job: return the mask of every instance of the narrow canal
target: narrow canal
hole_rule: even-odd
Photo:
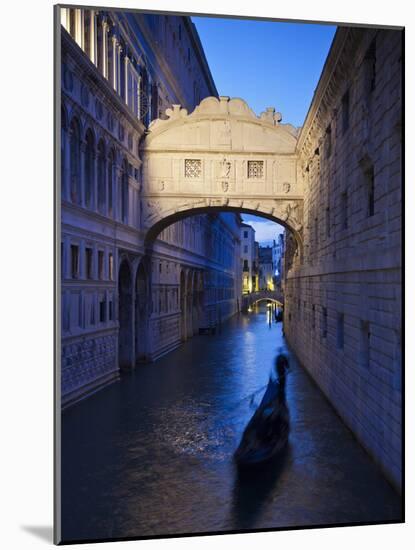
[[[399,520],[401,516],[400,499],[350,433],[304,370],[291,357],[291,370],[287,380],[287,397],[292,423],[289,447],[278,467],[246,479],[238,476],[231,458],[251,413],[250,395],[266,384],[279,348],[287,349],[282,333],[281,323],[268,326],[265,308],[256,312],[234,318],[223,326],[220,334],[213,336],[197,336],[172,353],[154,363],[139,368],[116,383],[66,411],[62,419],[62,533],[64,541],[86,539],[130,537],[345,523]]]

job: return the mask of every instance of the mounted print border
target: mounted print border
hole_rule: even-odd
[[[403,388],[403,229],[404,27],[336,24],[61,5],[55,7],[56,338],[55,352],[55,543],[62,544],[404,522]],[[250,38],[258,59],[290,59],[290,72],[281,70],[275,91],[274,66],[242,74],[244,36]],[[241,49],[220,53],[217,43],[232,40]],[[281,106],[256,105],[268,92]],[[304,63],[305,53],[319,78],[313,83]],[[241,91],[227,94],[237,82]],[[290,119],[298,109],[300,120]]]

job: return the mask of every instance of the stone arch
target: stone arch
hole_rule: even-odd
[[[147,248],[151,248],[154,241],[162,230],[176,222],[196,215],[223,212],[229,212],[250,214],[268,219],[286,228],[294,237],[296,243],[299,258],[302,258],[303,250],[302,225],[291,219],[286,215],[287,213],[276,208],[271,212],[266,209],[256,205],[248,205],[242,204],[246,201],[239,201],[232,204],[230,202],[219,205],[201,205],[199,200],[192,203],[187,203],[185,208],[178,210],[171,209],[164,212],[159,208],[158,215],[153,220],[153,224],[148,227],[145,239],[145,244]]]
[[[127,369],[133,367],[133,302],[132,271],[131,266],[127,258],[121,259],[118,274],[118,320],[119,324],[118,341],[118,363],[120,369]]]
[[[262,301],[271,302],[272,302],[280,306],[281,307],[283,307],[283,303],[276,299],[272,298],[269,298],[263,297],[252,301],[253,304],[256,304]]]

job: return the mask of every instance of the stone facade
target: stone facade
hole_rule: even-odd
[[[304,251],[301,265],[292,266],[285,280],[285,333],[296,354],[361,443],[375,459],[395,486],[400,488],[402,479],[401,368],[401,311],[402,107],[402,32],[395,30],[339,28],[337,32],[298,142],[297,150],[304,177]]]
[[[275,267],[273,257],[273,248],[270,246],[259,246],[259,290],[274,290],[274,281]]]
[[[141,144],[149,122],[161,116],[170,104],[180,103],[191,111],[204,96],[218,95],[196,32],[189,18],[183,17],[61,8],[62,99],[61,120],[61,263],[62,288],[61,347],[62,367],[61,372],[62,406],[67,405],[89,394],[118,377],[120,368],[129,368],[142,361],[150,361],[171,350],[205,326],[221,322],[238,310],[240,290],[239,216],[234,214],[201,215],[175,222],[155,236],[150,246],[145,241],[145,228]]]
[[[255,240],[255,231],[253,227],[248,224],[242,224],[240,232],[241,248],[242,276],[242,290],[243,294],[258,291],[258,244]]]

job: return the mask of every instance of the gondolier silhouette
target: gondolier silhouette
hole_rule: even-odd
[[[288,358],[280,352],[275,361],[273,372],[270,377],[265,393],[257,409],[245,429],[239,446],[234,455],[235,460],[240,467],[254,466],[262,463],[277,455],[287,445],[289,430],[289,413],[286,401],[285,389],[286,385],[286,375],[289,368]]]

